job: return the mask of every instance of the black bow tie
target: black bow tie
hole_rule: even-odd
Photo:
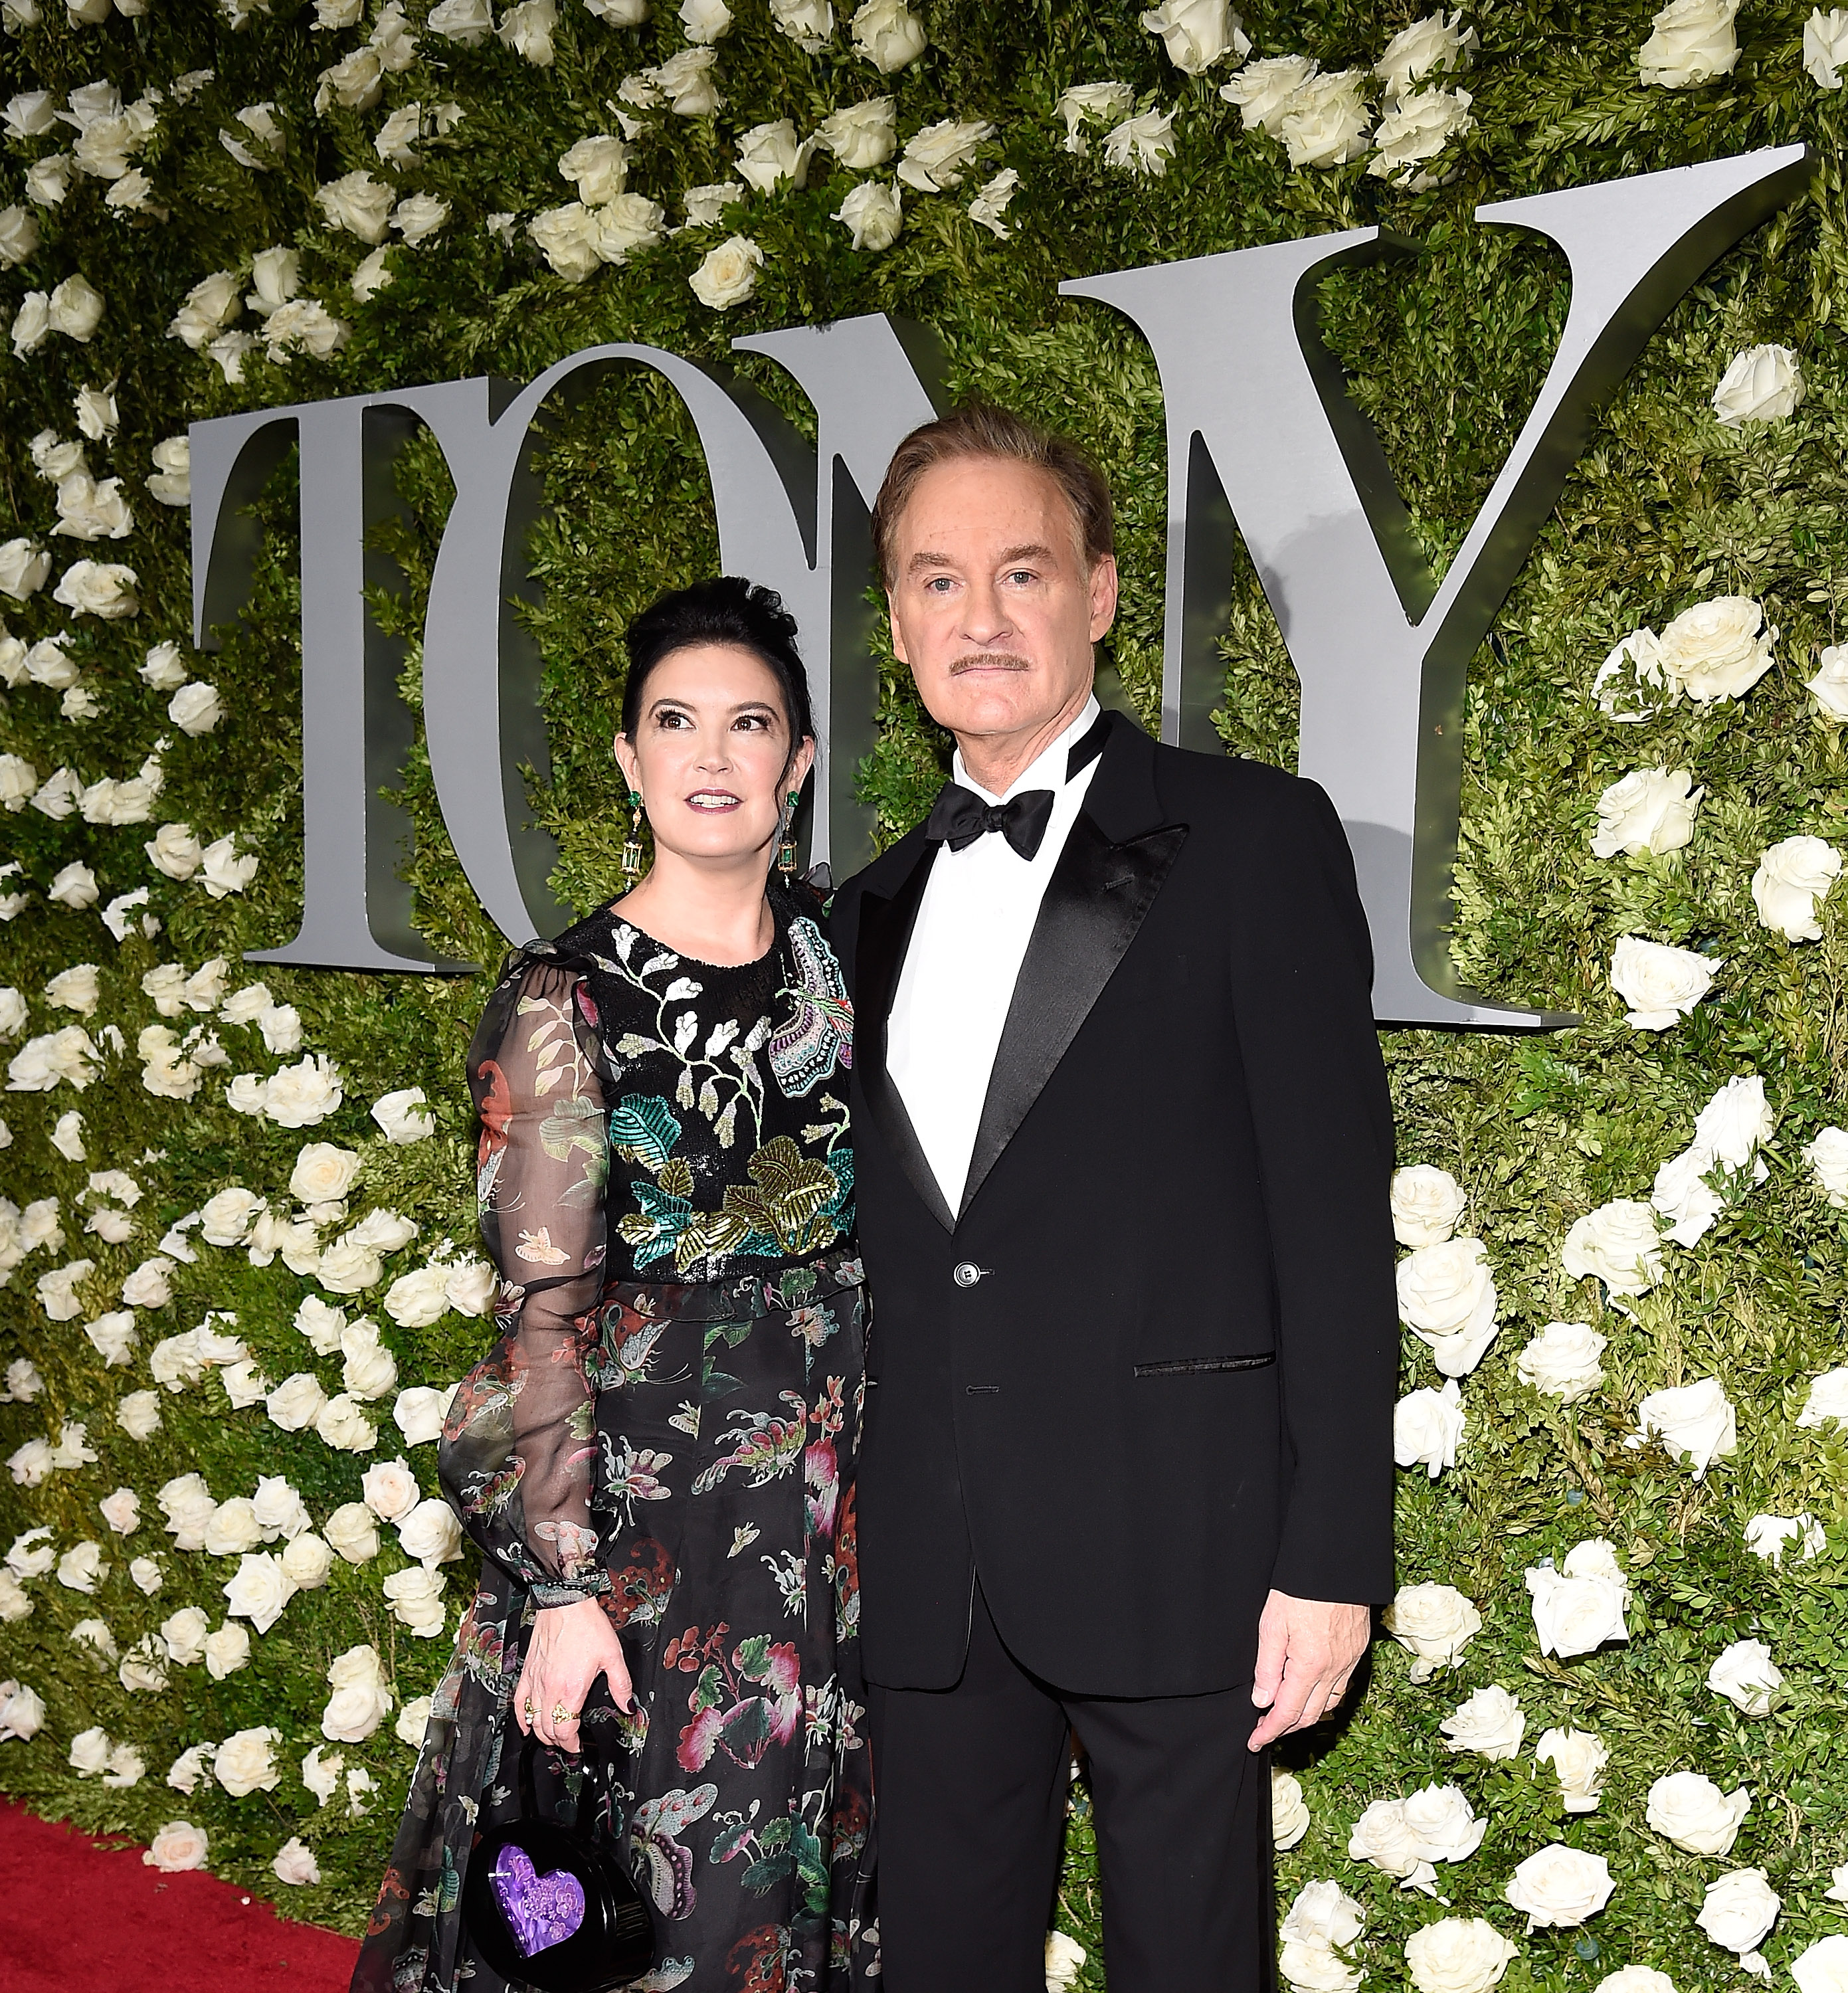
[[[1030,861],[1040,847],[1053,808],[1055,794],[1050,788],[1028,791],[1001,805],[989,805],[970,790],[955,782],[946,785],[933,807],[925,827],[926,837],[932,842],[946,843],[952,850],[961,850],[987,832],[999,831],[1020,858]]]

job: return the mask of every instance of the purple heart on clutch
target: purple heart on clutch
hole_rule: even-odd
[[[568,1869],[538,1873],[530,1857],[517,1845],[507,1844],[501,1848],[491,1874],[492,1889],[522,1956],[528,1957],[565,1941],[581,1927],[586,1911],[582,1884]]]

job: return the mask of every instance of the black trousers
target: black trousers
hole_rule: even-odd
[[[1044,1948],[1056,1894],[1068,1785],[1068,1731],[1075,1731],[1088,1757],[1102,1873],[1106,1974],[1111,1993],[1273,1993],[1276,1947],[1269,1754],[1246,1749],[1258,1716],[1247,1687],[1183,1698],[1114,1699],[1070,1696],[1022,1668],[1003,1644],[978,1586],[964,1675],[947,1691],[869,1688],[870,1738],[878,1817],[880,1923],[885,1993],[1044,1993]]]

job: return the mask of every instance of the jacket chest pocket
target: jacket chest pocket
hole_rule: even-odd
[[[1276,1353],[1272,1351],[1248,1354],[1180,1359],[1134,1364],[1133,1376],[1137,1379],[1213,1375],[1255,1369],[1274,1364]]]

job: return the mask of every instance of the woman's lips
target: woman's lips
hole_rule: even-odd
[[[741,799],[729,791],[696,791],[685,799],[688,806],[703,813],[714,814],[727,812],[740,806]]]

